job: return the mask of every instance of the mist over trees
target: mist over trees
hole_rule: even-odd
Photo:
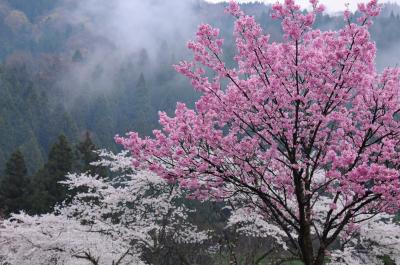
[[[93,1],[25,1],[2,0],[0,4],[0,55],[2,62],[0,69],[0,170],[4,170],[6,159],[18,148],[24,155],[29,173],[33,173],[45,164],[47,154],[52,144],[60,134],[64,134],[71,142],[76,143],[88,130],[99,146],[118,150],[113,140],[114,134],[135,130],[144,135],[149,135],[157,126],[157,110],[164,110],[171,114],[177,101],[193,104],[198,95],[188,88],[190,84],[176,73],[172,65],[189,56],[184,46],[200,22],[209,22],[220,28],[227,44],[231,43],[232,18],[223,15],[224,4],[213,5],[200,1],[157,1],[141,3],[137,1],[115,1],[111,4],[97,4]],[[387,5],[371,30],[378,47],[377,65],[381,70],[384,65],[396,65],[399,56],[396,44],[400,37],[398,6]],[[270,17],[270,7],[259,4],[244,4],[243,8],[247,13],[255,15],[272,39],[279,39],[281,32],[279,23]],[[343,24],[343,19],[339,16],[320,15],[315,23],[322,29],[334,29]],[[232,45],[225,47],[226,59],[235,51]],[[139,23],[155,29],[156,34],[152,35],[150,30],[138,28]],[[168,16],[168,10],[176,9],[174,16]],[[154,15],[159,18],[152,22]]]

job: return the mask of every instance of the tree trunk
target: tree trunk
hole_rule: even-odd
[[[323,245],[322,244],[319,248],[317,255],[316,259],[315,257],[314,265],[323,265],[325,257],[325,246]]]
[[[300,233],[299,238],[299,244],[301,249],[302,259],[305,265],[313,265],[314,263],[313,247],[312,242],[310,225],[306,223],[301,225]]]
[[[300,248],[302,259],[305,265],[313,265],[314,258],[311,231],[311,225],[310,221],[311,217],[310,212],[310,202],[306,200],[304,184],[301,177],[302,173],[294,169],[293,173],[295,189],[296,196],[298,204],[299,212],[299,234],[298,241]]]

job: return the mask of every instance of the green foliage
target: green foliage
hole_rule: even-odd
[[[133,98],[132,110],[135,117],[134,118],[135,122],[134,127],[136,127],[139,133],[143,135],[148,135],[151,133],[152,125],[149,121],[149,117],[153,111],[150,105],[150,102],[148,90],[145,79],[143,73],[141,73],[137,82],[135,94]]]
[[[77,140],[78,130],[76,123],[61,104],[50,104],[47,95],[41,92],[39,88],[34,85],[26,66],[17,65],[9,66],[0,66],[0,147],[1,151],[0,158],[0,170],[4,169],[5,158],[9,156],[13,150],[19,149],[25,153],[28,173],[33,173],[41,167],[46,159],[45,155],[49,150],[51,144],[61,132],[69,138]]]
[[[298,260],[291,260],[289,261],[287,261],[280,264],[284,265],[303,265],[304,263]]]
[[[384,265],[396,265],[396,262],[389,257],[391,256],[385,255],[377,257],[382,261]]]
[[[83,138],[73,149],[64,135],[60,135],[55,143],[51,147],[48,155],[48,159],[44,166],[34,175],[32,183],[33,187],[32,193],[29,197],[30,204],[28,212],[32,214],[36,214],[45,213],[51,210],[56,204],[61,203],[69,198],[75,192],[67,190],[65,186],[58,182],[65,180],[65,176],[71,172],[88,172],[91,174],[104,177],[108,174],[105,169],[101,167],[95,167],[90,164],[93,162],[98,161],[99,157],[94,151],[98,149],[92,141],[92,140],[88,131]]]
[[[34,205],[32,208],[32,213],[43,213],[52,209],[56,203],[60,203],[66,199],[68,190],[65,186],[58,182],[65,180],[65,175],[72,171],[73,159],[73,155],[72,150],[65,136],[60,134],[56,143],[51,148],[49,153],[48,160],[44,167],[36,174],[34,178],[35,188],[32,197],[32,201]]]
[[[30,183],[29,179],[27,175],[27,170],[24,159],[23,154],[19,151],[15,151],[11,156],[7,162],[3,177],[1,182],[0,189],[0,211],[7,216],[11,213],[20,212],[18,211],[29,209],[29,201],[26,199],[29,193]]]
[[[98,175],[104,177],[106,176],[106,171],[103,167],[95,166],[91,165],[91,163],[99,160],[99,155],[94,151],[99,150],[93,142],[88,131],[87,131],[82,141],[77,144],[75,150],[75,160],[74,171],[83,172],[88,172],[93,175]]]

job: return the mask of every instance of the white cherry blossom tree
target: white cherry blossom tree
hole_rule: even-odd
[[[146,254],[153,257],[159,256],[163,253],[174,251],[173,247],[183,244],[190,245],[195,249],[196,245],[208,239],[208,231],[201,231],[193,224],[187,221],[191,210],[184,205],[182,201],[185,195],[182,190],[151,173],[133,171],[126,153],[115,154],[105,151],[100,151],[101,160],[95,165],[109,168],[111,172],[111,177],[105,179],[98,176],[92,176],[88,174],[69,174],[64,184],[77,193],[72,199],[57,207],[53,213],[39,216],[30,216],[24,213],[15,214],[9,219],[2,222],[0,232],[0,255],[4,259],[3,263],[12,265],[27,264],[87,264],[98,265],[147,264]],[[150,260],[156,264],[160,261]]]

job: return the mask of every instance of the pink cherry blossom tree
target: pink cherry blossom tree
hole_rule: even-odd
[[[380,7],[376,0],[358,6],[360,15],[355,16],[348,11],[344,12],[345,25],[338,31],[321,31],[313,28],[314,19],[324,8],[315,0],[310,0],[313,10],[304,13],[293,0],[285,0],[283,4],[278,3],[273,6],[273,17],[282,21],[283,42],[271,42],[254,18],[243,13],[237,3],[231,2],[226,10],[235,17],[234,35],[237,51],[235,68],[230,68],[223,60],[223,40],[219,38],[219,30],[207,25],[200,25],[195,41],[187,43],[194,56],[193,61],[185,61],[176,66],[177,71],[189,78],[194,88],[202,93],[193,110],[178,102],[174,118],[160,112],[161,130],[155,130],[153,138],[141,138],[134,131],[125,138],[116,136],[116,140],[131,152],[134,166],[152,171],[169,181],[179,183],[181,187],[191,189],[193,198],[222,200],[241,193],[248,206],[261,213],[268,222],[279,227],[285,232],[290,248],[307,265],[321,265],[331,244],[360,224],[380,213],[392,213],[399,209],[400,196],[399,169],[400,141],[399,68],[387,69],[378,74],[374,64],[376,45],[370,40],[369,27],[372,23],[371,19],[379,14]],[[317,224],[314,209],[322,196],[330,198],[329,207]]]

